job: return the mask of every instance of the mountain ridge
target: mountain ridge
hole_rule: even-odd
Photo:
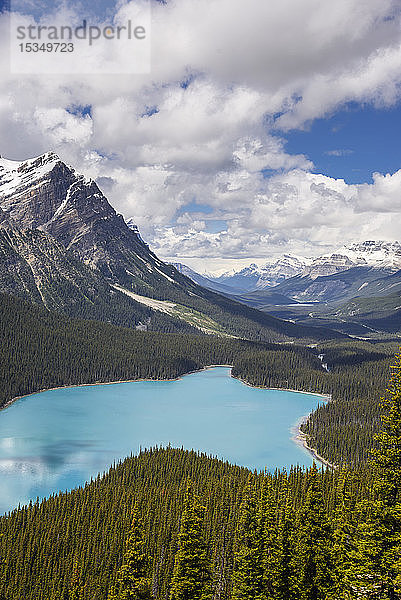
[[[217,276],[209,273],[207,277],[212,283],[216,282],[234,288],[234,293],[241,294],[274,287],[293,277],[300,276],[308,276],[312,279],[331,275],[357,267],[365,266],[381,270],[387,270],[394,272],[401,269],[401,246],[400,242],[368,241],[358,242],[342,246],[332,253],[326,254],[312,258],[286,254],[261,266],[253,263],[238,270],[232,270]]]
[[[0,207],[4,212],[3,218],[13,222],[21,231],[26,229],[50,236],[78,261],[96,274],[115,293],[126,296],[126,302],[135,302],[141,305],[148,318],[158,310],[149,306],[149,299],[176,303],[182,321],[191,326],[195,322],[203,329],[202,319],[209,324],[216,323],[216,327],[222,334],[267,341],[287,341],[295,338],[322,339],[329,337],[339,337],[337,333],[317,328],[304,328],[268,315],[201,287],[176,269],[160,260],[142,239],[134,225],[129,226],[110,204],[95,182],[87,179],[65,164],[52,152],[24,162],[6,161],[0,158]],[[171,327],[178,322],[172,320],[176,316],[163,314]],[[53,267],[47,264],[40,267],[51,272]],[[160,306],[159,315],[166,312]]]

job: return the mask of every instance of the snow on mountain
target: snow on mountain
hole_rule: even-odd
[[[262,288],[274,285],[284,280],[297,275],[309,264],[310,260],[306,258],[293,255],[286,254],[271,264],[267,264],[260,269],[260,278],[257,285],[258,288]]]
[[[383,269],[393,271],[401,270],[401,245],[397,242],[371,241],[351,244],[342,246],[338,251],[330,255],[325,255],[315,258],[312,263],[301,273],[315,279],[318,277],[334,275],[339,272],[347,270],[354,267],[371,267],[375,269]]]
[[[357,265],[347,256],[339,253],[332,253],[334,254],[318,257],[311,262],[301,273],[304,276],[309,276],[312,280],[320,277],[333,275],[339,272],[347,270]]]
[[[358,266],[372,267],[376,269],[381,269],[394,272],[401,269],[401,244],[397,242],[373,241],[367,241],[345,245],[333,253],[311,258],[297,256],[286,254],[278,259],[260,266],[254,263],[239,270],[234,269],[218,276],[212,274],[207,277],[212,280],[234,288],[237,293],[248,292],[275,286],[287,279],[299,275],[315,280],[319,277],[331,276]]]
[[[397,270],[401,269],[401,245],[398,241],[394,242],[376,241],[367,241],[360,243],[356,243],[342,247],[338,252],[345,255],[357,265],[362,266],[367,265],[376,268],[387,268]]]
[[[123,218],[110,204],[95,182],[76,172],[74,168],[65,164],[56,154],[49,152],[42,156],[21,162],[0,159],[0,207],[4,213],[4,218],[11,219],[22,229],[36,229],[49,234],[86,264],[97,269],[106,277],[127,286],[137,287],[139,291],[162,288],[166,280],[170,283],[182,280],[176,271],[159,260],[142,240],[134,223],[126,224]],[[189,287],[186,280],[182,285]]]
[[[219,283],[215,280],[211,280],[204,275],[199,274],[186,265],[181,263],[171,263],[176,268],[178,272],[184,275],[199,285],[208,289],[214,291],[221,293],[233,294],[233,290],[229,286]]]
[[[23,194],[27,188],[31,191],[40,184],[37,183],[43,180],[53,169],[57,163],[61,162],[58,156],[52,152],[48,152],[42,156],[24,161],[16,161],[0,158],[0,196],[5,198],[13,196],[13,201],[17,200],[19,196]]]
[[[133,218],[132,217],[124,220],[129,229],[134,232],[139,239],[143,242],[143,244],[147,245],[146,243],[141,236],[140,233],[139,229]]]
[[[272,262],[259,266],[254,263],[238,271],[233,270],[211,279],[235,289],[238,293],[248,291],[270,287],[277,285],[286,279],[292,277],[301,273],[309,263],[309,259],[297,256],[286,254]]]

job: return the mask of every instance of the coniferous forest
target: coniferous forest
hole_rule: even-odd
[[[0,10],[0,600],[401,600],[401,143],[401,0],[2,0]]]
[[[155,379],[173,378],[210,364],[233,364],[232,374],[252,385],[299,389],[331,394],[332,399],[313,413],[304,427],[309,443],[337,467],[333,469],[294,469],[261,474],[185,449],[153,448],[131,456],[83,487],[16,510],[0,519],[0,599],[5,600],[130,600],[304,600],[369,599],[398,600],[401,596],[401,497],[400,490],[401,446],[401,365],[393,344],[373,344],[356,341],[331,341],[313,347],[284,344],[272,344],[220,337],[135,331],[97,322],[69,319],[4,295],[1,305],[2,404],[19,395],[55,386],[144,378]]]
[[[134,599],[199,600],[207,599],[260,600],[397,599],[401,597],[401,481],[399,476],[401,460],[401,356],[392,369],[393,375],[383,401],[382,427],[376,438],[376,448],[365,466],[319,471],[315,465],[306,472],[297,468],[272,474],[251,472],[202,454],[172,448],[147,450],[112,467],[106,476],[97,478],[84,487],[14,511],[0,521],[1,538],[0,592],[3,599]]]
[[[326,342],[312,348],[293,344],[275,344],[214,336],[148,332],[137,331],[99,322],[74,319],[29,304],[8,295],[0,294],[0,407],[13,398],[48,388],[89,383],[144,379],[171,379],[212,364],[233,364],[232,375],[254,386],[285,388],[330,394],[333,401],[321,405],[303,427],[310,440],[310,445],[333,464],[357,464],[366,460],[368,450],[373,444],[380,420],[380,396],[385,390],[389,366],[397,349],[397,344],[372,344],[355,340]],[[323,354],[329,366],[329,372],[324,369],[318,356]]]

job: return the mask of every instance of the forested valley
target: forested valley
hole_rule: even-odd
[[[97,478],[84,487],[14,511],[0,520],[0,595],[5,600],[24,598],[28,600],[116,600],[120,599],[213,600],[313,600],[373,598],[397,600],[401,593],[401,481],[399,475],[401,460],[401,362],[399,356],[383,405],[382,428],[376,439],[376,450],[364,467],[318,470],[315,465],[306,471],[294,467],[288,472],[258,473],[183,449],[157,448],[147,450],[112,467],[106,476]]]
[[[108,473],[68,493],[62,493],[17,509],[0,519],[0,599],[37,600],[304,600],[369,599],[398,600],[401,596],[401,499],[400,488],[401,444],[401,389],[400,358],[395,359],[396,345],[348,340],[325,342],[318,345],[273,344],[223,337],[136,331],[98,322],[78,320],[53,313],[5,295],[0,305],[1,401],[3,405],[15,397],[50,387],[125,380],[174,378],[212,364],[231,364],[233,376],[255,386],[301,389],[331,395],[331,402],[323,402],[303,427],[308,440],[335,467],[258,473],[187,449],[151,448],[112,466]],[[393,376],[384,398],[380,401],[392,370]]]
[[[95,321],[78,320],[54,313],[7,295],[1,295],[0,314],[0,406],[14,398],[47,388],[103,382],[145,379],[171,379],[209,365],[222,364],[233,364],[232,375],[254,386],[295,389],[332,395],[332,402],[323,402],[303,427],[313,447],[332,464],[358,464],[366,460],[368,448],[372,446],[380,421],[380,404],[378,399],[385,389],[389,366],[397,349],[396,343],[374,344],[352,340],[326,342],[313,347],[248,341],[240,339],[203,335],[173,334],[137,331]],[[324,369],[319,358],[323,353],[329,366],[329,372]]]

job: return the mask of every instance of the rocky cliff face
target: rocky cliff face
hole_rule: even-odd
[[[4,220],[0,228],[0,291],[43,306],[51,310],[61,311],[71,316],[109,321],[115,324],[132,327],[141,326],[145,323],[152,326],[152,311],[116,291],[99,273],[83,263],[49,234],[33,229],[21,229]]]
[[[96,233],[96,214],[103,222],[105,216],[112,216],[120,224],[122,220],[109,205],[93,182],[87,182],[53,155],[49,154],[43,157],[22,163],[0,159],[0,232],[0,287],[1,291],[44,306],[50,310],[62,311],[71,316],[103,320],[122,326],[167,330],[193,330],[185,324],[166,316],[160,315],[113,288],[110,281],[96,267],[96,257],[102,256],[106,262],[109,258],[105,250],[100,254],[96,249],[107,242],[106,234]],[[80,259],[88,251],[86,263]],[[85,214],[88,218],[89,225],[85,227]]]
[[[306,267],[301,275],[306,275],[313,279],[329,276],[349,269],[357,265],[345,255],[335,253],[329,256],[324,256],[314,259],[310,266]]]
[[[143,295],[166,294],[166,289],[178,284],[186,290],[193,288],[192,283],[184,276],[179,274],[173,266],[165,264],[154,255],[140,237],[138,231],[128,226],[121,215],[117,214],[94,181],[87,179],[65,164],[52,152],[22,163],[0,159],[0,206],[6,215],[11,218],[22,228],[36,228],[51,235],[86,264],[97,269],[107,278]]]

